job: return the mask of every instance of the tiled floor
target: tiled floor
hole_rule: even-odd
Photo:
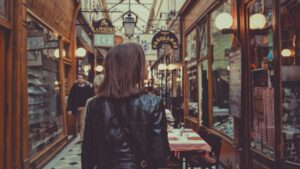
[[[43,168],[46,169],[81,169],[81,145],[79,142],[79,138],[78,138],[73,141],[59,154],[45,167]],[[223,169],[221,166],[220,169]]]
[[[78,141],[78,139],[76,139],[71,143],[59,154],[45,167],[43,168],[46,169],[81,169],[81,145]]]

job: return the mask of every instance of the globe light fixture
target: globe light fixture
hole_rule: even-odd
[[[218,29],[222,30],[223,29],[227,29],[231,28],[232,24],[233,24],[233,20],[232,16],[228,13],[222,12],[224,13],[220,13],[215,19],[215,25]]]
[[[96,72],[102,72],[104,68],[103,67],[102,65],[97,65],[95,69]]]
[[[81,47],[79,48],[77,48],[76,53],[77,58],[78,57],[82,57],[81,58],[86,56],[86,52],[87,53],[85,49]]]
[[[124,18],[123,25],[125,31],[125,35],[130,39],[134,34],[134,30],[136,25],[136,23],[134,19],[131,15],[131,13],[127,13],[129,14]]]
[[[59,57],[60,59],[60,56],[59,49],[55,49],[54,53],[54,57],[58,59]],[[63,49],[62,54],[64,58],[66,55],[66,53]]]
[[[284,57],[288,57],[292,56],[292,51],[291,50],[286,48],[287,49],[283,49],[281,52],[281,55]]]
[[[91,68],[91,66],[89,65],[85,65],[83,68],[84,72],[88,72]]]
[[[264,15],[260,13],[255,13],[257,14],[252,14],[254,15],[250,16],[250,29],[263,29],[265,27],[266,23],[266,19]]]

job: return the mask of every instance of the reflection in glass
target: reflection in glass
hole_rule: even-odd
[[[218,29],[215,25],[215,19],[221,12],[231,13],[231,7],[226,3],[220,7],[215,11],[211,15],[211,21],[210,19],[211,27],[211,42],[213,59],[212,68],[213,105],[213,127],[220,131],[229,137],[233,138],[233,120],[229,112],[229,52],[232,48],[233,39],[231,34],[222,34],[222,31]]]
[[[30,153],[32,156],[50,144],[63,133],[63,119],[61,111],[59,68],[58,59],[54,54],[58,47],[53,42],[58,41],[58,38],[49,30],[30,18],[27,19],[28,37],[27,63],[28,69],[27,73],[28,77],[28,104],[29,126],[29,139]]]
[[[284,158],[288,161],[296,163],[300,163],[300,73],[300,27],[298,18],[300,17],[300,2],[284,3],[286,2],[282,1],[280,12],[281,24],[281,51],[288,50],[291,52],[285,55],[282,51],[282,66],[281,70],[282,82],[282,121],[282,129],[284,145]]]
[[[6,4],[6,0],[0,0],[0,18],[1,16],[6,17],[7,13]]]
[[[197,69],[197,60],[195,59],[191,60],[193,61],[189,61],[187,65],[188,69],[189,88],[189,100],[188,105],[189,109],[189,113],[191,116],[198,117],[199,113],[198,93],[198,86]]]
[[[249,50],[250,54],[250,60],[251,64],[249,65],[251,70],[252,108],[251,119],[252,117],[252,131],[251,135],[252,139],[251,147],[256,150],[270,157],[274,157],[275,132],[274,123],[274,86],[273,77],[274,73],[273,68],[273,46],[272,13],[272,1],[264,0],[256,0],[248,9],[248,16],[250,21],[248,24],[250,28],[249,31],[250,46]],[[262,24],[256,20],[251,20],[254,16],[265,17],[264,19],[267,23]]]
[[[199,66],[199,97],[200,111],[200,115],[202,123],[200,122],[203,125],[208,127],[208,121],[209,123],[208,115],[209,117],[208,108],[208,60],[205,60],[201,62]]]

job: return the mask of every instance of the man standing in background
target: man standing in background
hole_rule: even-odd
[[[77,80],[72,87],[69,94],[67,104],[67,109],[68,113],[74,115],[76,120],[76,133],[80,132],[79,133],[82,141],[83,136],[83,132],[84,116],[85,118],[84,113],[85,106],[87,99],[88,99],[94,95],[93,89],[91,85],[87,82],[85,81],[84,76],[83,74],[78,74],[77,79]]]

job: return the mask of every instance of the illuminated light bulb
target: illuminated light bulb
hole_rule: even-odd
[[[221,13],[216,17],[215,22],[216,27],[221,30],[223,29],[227,29],[231,27],[233,23],[233,19],[231,15],[228,13],[222,12],[224,13]]]
[[[91,68],[90,65],[86,65],[83,67],[84,71],[84,72],[88,72]]]
[[[85,57],[87,52],[86,51],[84,48],[81,47],[77,49],[76,52],[76,56],[79,57]]]
[[[284,57],[290,57],[292,55],[292,51],[289,49],[284,49],[281,51],[281,55]]]
[[[55,58],[60,58],[59,49],[55,49],[54,54]],[[64,49],[62,52],[63,57],[67,56],[66,55],[66,53]]]
[[[166,70],[167,66],[164,64],[159,64],[158,67],[159,70]]]
[[[59,49],[55,49],[54,54],[55,58],[60,58],[59,51]]]
[[[265,27],[266,23],[266,18],[263,14],[259,13],[257,13],[253,15],[250,18],[250,29],[261,29]]]
[[[104,68],[103,67],[102,65],[97,65],[95,69],[97,73],[98,72],[102,72]]]
[[[168,64],[168,69],[171,70],[172,70],[176,69],[176,65],[172,64],[170,64],[169,66]]]

